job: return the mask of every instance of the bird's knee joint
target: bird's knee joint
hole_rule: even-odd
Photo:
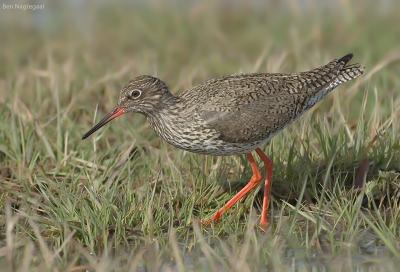
[[[272,161],[268,158],[264,158],[263,161],[265,166],[270,166],[271,168],[272,164]]]
[[[253,174],[253,180],[252,178],[253,182],[254,183],[258,183],[261,179],[262,177],[260,173],[258,172],[257,172]]]

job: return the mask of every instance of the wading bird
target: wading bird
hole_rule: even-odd
[[[222,207],[213,214],[211,218],[202,222],[210,223],[219,219],[221,215],[261,182],[262,177],[251,152],[255,151],[264,163],[264,192],[260,224],[263,229],[267,226],[267,220],[270,186],[272,175],[272,162],[260,148],[265,143],[274,135],[313,106],[331,91],[341,84],[358,77],[364,72],[360,64],[348,64],[352,57],[351,53],[341,58],[333,60],[326,65],[304,72],[290,74],[276,73],[259,73],[232,75],[209,80],[184,92],[177,96],[173,95],[163,81],[157,78],[145,75],[137,77],[129,82],[120,92],[120,96],[116,107],[82,137],[84,139],[115,118],[129,112],[138,112],[144,114],[152,127],[160,137],[175,147],[193,152],[214,155],[234,155],[245,154],[252,170],[252,176],[246,185]]]

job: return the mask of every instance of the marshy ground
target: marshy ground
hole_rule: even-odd
[[[0,267],[6,271],[181,271],[185,270],[264,271],[396,271],[400,261],[400,87],[400,54],[398,18],[399,3],[395,1],[364,1],[360,3],[345,1],[323,5],[315,1],[288,2],[217,4],[211,1],[177,3],[160,1],[90,5],[77,1],[71,6],[44,1],[45,9],[36,11],[0,10],[0,233]],[[128,115],[114,122],[86,141],[81,141],[82,134],[117,102],[119,90],[129,79],[141,74],[156,75],[168,83],[171,90],[176,93],[212,77],[241,72],[297,72],[321,65],[350,52],[355,53],[354,61],[365,65],[366,73],[360,79],[342,86],[300,119],[279,134],[263,149],[274,162],[269,230],[264,234],[257,226],[262,198],[261,187],[224,216],[220,222],[208,228],[201,227],[198,220],[209,216],[245,184],[250,174],[244,157],[216,157],[191,154],[174,148],[159,140],[141,115]]]

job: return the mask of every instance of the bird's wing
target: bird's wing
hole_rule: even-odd
[[[253,74],[229,76],[209,81],[192,89],[183,95],[184,99],[196,99],[197,112],[207,125],[218,131],[222,140],[235,143],[262,141],[281,129],[317,102],[330,90],[329,88],[335,80],[347,62],[352,58],[350,54],[338,60],[334,60],[326,65],[307,72],[292,74]],[[321,93],[321,89],[327,92]]]
[[[238,143],[260,141],[268,138],[274,133],[281,129],[296,117],[296,113],[301,111],[301,104],[297,101],[302,101],[302,97],[298,94],[286,95],[272,95],[261,97],[257,100],[253,100],[248,103],[231,107],[215,107],[213,104],[210,108],[206,103],[198,112],[208,127],[215,129],[219,134],[222,140],[233,143]]]

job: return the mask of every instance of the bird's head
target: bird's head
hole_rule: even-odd
[[[128,112],[139,112],[147,115],[151,114],[155,111],[160,110],[168,98],[173,97],[165,83],[159,79],[151,76],[143,75],[144,76],[139,76],[129,82],[126,86],[121,89],[119,99],[116,107],[101,120],[96,125],[83,135],[82,140],[88,137],[103,126],[112,120]]]
[[[163,99],[170,96],[170,93],[165,83],[161,80],[157,78],[150,76],[145,75],[137,77],[129,82],[126,86],[121,89],[117,107],[121,108],[126,112],[138,112],[148,114],[157,109],[162,105]]]

